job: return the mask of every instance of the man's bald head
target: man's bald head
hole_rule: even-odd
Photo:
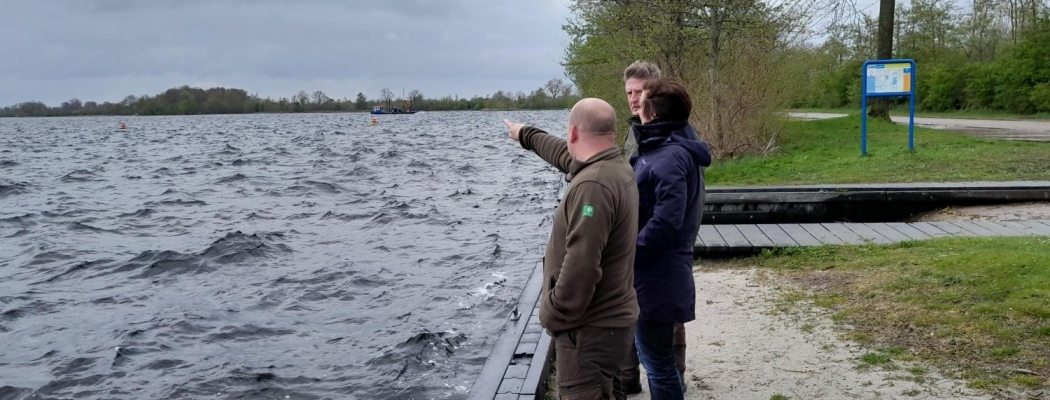
[[[576,126],[582,134],[592,137],[605,136],[615,136],[616,124],[616,114],[614,108],[604,100],[593,98],[586,98],[577,102],[572,109],[570,113],[568,122],[570,126]]]

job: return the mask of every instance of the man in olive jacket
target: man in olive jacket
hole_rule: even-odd
[[[557,380],[562,399],[625,399],[620,376],[620,367],[634,337],[634,327],[639,311],[633,280],[635,251],[638,229],[638,192],[633,170],[620,156],[615,140],[616,118],[614,109],[603,100],[590,98],[579,101],[570,112],[566,140],[554,137],[536,128],[506,121],[512,139],[517,140],[524,149],[531,150],[565,174],[571,184],[556,212],[544,259],[544,282],[539,315],[541,324],[555,339]]]

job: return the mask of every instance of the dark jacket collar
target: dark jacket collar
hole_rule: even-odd
[[[633,125],[638,135],[638,155],[666,146],[679,146],[685,149],[698,167],[706,167],[711,165],[712,160],[710,146],[705,142],[699,140],[699,136],[686,120],[676,121],[665,121],[657,119],[647,124]],[[635,156],[632,160],[632,166],[634,164]]]
[[[636,129],[638,135],[637,139],[640,146],[644,143],[649,142],[661,141],[666,139],[671,136],[674,131],[685,129],[688,124],[687,120],[667,121],[657,118],[645,124],[637,124],[632,127]]]

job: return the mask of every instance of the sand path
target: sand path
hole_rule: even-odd
[[[689,386],[685,399],[768,400],[779,394],[794,399],[992,399],[968,388],[964,382],[943,377],[930,366],[914,363],[892,362],[892,369],[878,367],[862,369],[860,357],[873,350],[841,339],[827,314],[817,308],[789,313],[773,313],[778,297],[776,280],[762,279],[756,270],[713,270],[700,267],[694,276],[698,292],[698,319],[686,325],[688,346],[686,379]],[[919,367],[926,371],[919,380],[908,370]],[[649,399],[643,377],[643,393],[629,399]]]
[[[1050,121],[1042,120],[994,120],[959,118],[940,118],[916,117],[914,121],[917,126],[961,132],[979,136],[1014,140],[1037,141],[1050,141]],[[846,117],[848,114],[828,113],[814,113],[792,112],[786,114],[793,118],[808,120],[814,120]],[[892,121],[899,124],[908,124],[908,116],[892,116]]]

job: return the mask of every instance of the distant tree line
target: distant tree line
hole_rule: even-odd
[[[930,111],[975,110],[997,110],[1022,114],[1050,111],[1050,2],[1043,0],[975,0],[964,2],[944,0],[912,0],[909,4],[897,5],[895,15],[893,57],[915,59],[917,66],[917,108]],[[800,50],[798,55],[807,76],[798,88],[794,107],[829,107],[860,106],[861,66],[865,60],[876,59],[875,31],[878,24],[874,18],[862,14],[858,19],[836,23],[830,28],[828,38],[821,45]]]
[[[580,97],[574,88],[560,79],[551,79],[543,86],[528,93],[522,92],[499,91],[484,97],[461,98],[457,96],[446,96],[438,98],[427,98],[418,90],[411,90],[404,98],[395,96],[391,90],[384,88],[378,98],[369,98],[363,93],[358,93],[354,99],[333,99],[320,90],[312,93],[301,91],[290,97],[264,98],[241,89],[219,87],[207,89],[185,86],[169,89],[155,96],[144,95],[140,96],[130,95],[118,102],[83,102],[75,97],[53,108],[37,100],[0,108],[0,117],[75,116],[102,115],[184,115],[262,113],[331,112],[369,111],[375,105],[402,108],[405,101],[414,110],[468,110],[559,109],[570,108]]]

